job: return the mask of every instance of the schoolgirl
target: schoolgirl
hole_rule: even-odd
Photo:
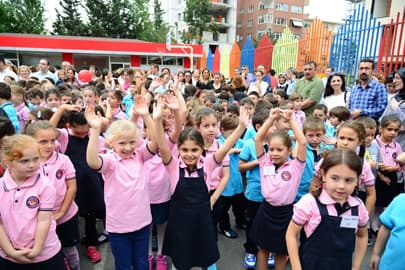
[[[209,188],[213,179],[209,177],[208,172],[213,171],[220,165],[227,152],[228,152],[242,134],[249,121],[247,111],[242,107],[240,115],[240,121],[238,126],[225,142],[214,154],[203,156],[204,146],[204,140],[199,131],[191,128],[185,128],[180,134],[177,146],[179,155],[172,155],[164,138],[162,124],[158,125],[157,132],[159,147],[163,162],[170,173],[171,192],[172,194],[170,210],[163,247],[163,253],[172,257],[173,263],[176,268],[180,270],[185,270],[196,266],[201,267],[207,267],[214,264],[218,260],[219,256],[218,248],[216,242],[216,233],[212,223],[212,217],[210,214],[211,205],[210,201]],[[157,115],[161,115],[157,109]]]
[[[61,97],[60,93],[57,89],[54,88],[46,90],[45,94],[45,98],[46,106],[52,110],[54,112],[56,111],[61,104]]]
[[[35,122],[27,127],[27,134],[33,137],[37,142],[39,146],[39,152],[42,172],[50,179],[56,190],[56,201],[55,201],[53,218],[57,223],[56,231],[62,245],[62,252],[69,263],[70,269],[75,270],[80,269],[80,263],[78,251],[76,247],[79,241],[79,231],[77,215],[78,211],[78,207],[74,201],[77,189],[76,184],[76,179],[75,168],[67,155],[55,152],[57,135],[57,129],[52,126],[48,121],[41,120]]]
[[[121,109],[121,105],[124,93],[120,90],[111,90],[107,92],[107,103],[106,118],[110,120],[110,121],[114,121],[120,119],[122,120],[127,119],[126,116],[125,112]]]
[[[276,269],[284,269],[287,261],[287,249],[284,236],[292,215],[292,209],[294,200],[297,193],[301,177],[305,167],[306,151],[306,140],[305,136],[293,117],[293,112],[289,110],[283,110],[276,108],[270,111],[269,117],[257,133],[255,139],[255,147],[260,167],[261,177],[261,188],[264,199],[259,208],[251,228],[251,235],[252,239],[259,247],[257,259],[257,266],[259,270],[263,270],[267,269],[269,251],[275,252]],[[288,120],[296,139],[296,158],[289,160],[289,154],[291,153],[292,143],[288,134],[283,131],[279,131],[273,132],[270,136],[268,144],[269,149],[268,155],[264,153],[264,142],[268,131],[274,123],[275,119],[280,116]]]
[[[25,93],[24,89],[20,86],[14,85],[10,85],[11,91],[11,100],[16,110],[21,132],[23,132],[25,127],[29,120],[29,113],[30,111],[27,105],[28,104],[25,98]]]
[[[143,117],[144,122],[151,131],[151,141],[138,147],[140,133],[135,124],[127,120],[117,120],[110,125],[106,132],[106,141],[113,150],[113,153],[99,154],[99,137],[102,125],[101,115],[96,115],[93,104],[88,106],[85,113],[86,119],[91,128],[86,155],[86,159],[89,167],[101,173],[105,184],[106,222],[106,228],[108,232],[116,270],[147,269],[149,265],[148,258],[149,226],[152,221],[151,217],[148,186],[144,172],[144,162],[154,156],[157,148],[153,123],[150,118],[148,108],[143,98],[139,96],[135,101],[133,108],[134,112]]]
[[[55,270],[65,270],[66,268],[61,250],[61,245],[56,232],[56,223],[52,218],[52,214],[56,193],[53,185],[40,169],[40,160],[37,141],[26,135],[14,135],[4,138],[0,157],[7,168],[0,182],[0,269]]]
[[[320,178],[315,177],[311,184],[311,191],[300,199],[294,206],[294,213],[286,234],[287,247],[292,269],[315,270],[328,269],[335,270],[342,270],[359,269],[367,247],[367,232],[368,212],[361,200],[351,195],[358,185],[363,166],[361,159],[351,149],[338,148],[332,150],[325,158],[321,166]],[[298,249],[298,236],[303,228],[300,244]]]

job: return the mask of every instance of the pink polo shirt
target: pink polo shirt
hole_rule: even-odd
[[[28,248],[33,248],[35,238],[36,228],[38,220],[38,211],[53,211],[56,193],[54,187],[48,178],[42,175],[40,169],[36,174],[25,181],[21,186],[17,186],[12,177],[7,169],[4,175],[0,180],[0,219],[3,225],[7,235],[12,245],[15,249]],[[48,234],[41,253],[33,259],[33,262],[41,262],[49,259],[56,255],[62,247],[56,233],[56,222],[51,218]],[[10,258],[0,249],[0,257],[11,261],[15,261]]]
[[[171,197],[170,186],[170,173],[167,171],[165,166],[159,153],[150,159],[145,162],[144,166],[144,170],[147,175],[147,179],[149,187],[150,203],[155,204],[163,203],[169,201]],[[169,147],[171,149],[175,147],[175,144],[171,141],[169,136],[165,136]]]
[[[72,131],[71,130],[66,128],[61,128],[63,129],[58,129],[59,133],[58,140],[58,144],[57,151],[61,153],[65,153],[66,151],[69,140],[69,134],[72,135]],[[104,137],[100,136],[99,137],[99,153],[103,153],[107,152],[105,145],[105,141]]]
[[[297,159],[290,160],[281,165],[277,170],[275,166],[271,160],[269,155],[263,153],[258,159],[260,167],[261,189],[263,196],[268,203],[274,206],[280,206],[292,204],[296,196],[303,171],[305,167],[305,162],[300,161]]]
[[[60,153],[54,152],[50,158],[45,162],[41,164],[43,174],[49,178],[53,184],[55,188],[56,192],[56,199],[54,209],[54,213],[58,212],[64,201],[67,189],[67,181],[77,180],[76,179],[75,169],[69,157],[65,155]],[[78,207],[74,201],[73,201],[69,208],[63,216],[57,222],[57,224],[62,224],[69,220],[78,213]]]
[[[216,162],[213,156],[205,157],[201,156],[199,161],[197,163],[197,167],[193,171],[189,172],[185,163],[177,155],[173,155],[169,163],[165,165],[167,170],[170,174],[170,187],[172,195],[175,191],[176,187],[179,180],[180,173],[179,168],[183,169],[185,172],[185,177],[198,177],[197,169],[203,168],[204,172],[204,175],[208,191],[210,186],[210,179],[207,174],[207,172],[215,170],[222,166]]]
[[[305,122],[306,116],[304,111],[300,110],[296,111],[293,112],[293,117],[295,121],[301,129],[302,127],[303,129],[303,123]]]
[[[389,144],[386,144],[381,141],[380,136],[381,135],[378,135],[375,140],[376,140],[378,147],[379,145],[380,155],[383,161],[386,165],[394,166],[398,166],[398,162],[396,160],[398,155],[402,153],[402,150],[400,145],[395,140]],[[401,168],[402,172],[405,173],[405,166],[404,164]]]
[[[102,175],[105,183],[104,190],[104,198],[106,206],[106,231],[116,233],[126,233],[136,231],[150,224],[152,220],[150,209],[149,193],[144,164],[149,159],[155,155],[149,151],[146,144],[143,144],[136,149],[131,158],[122,159],[116,153],[108,154],[101,154],[102,165],[99,171]]]
[[[17,117],[20,125],[21,134],[24,130],[26,120],[27,121],[29,121],[29,114],[30,112],[28,107],[23,103],[15,107],[17,113]]]
[[[123,120],[127,119],[126,116],[125,112],[122,111],[120,107],[115,108],[112,112],[112,115],[113,119],[117,120],[119,119]]]
[[[321,216],[315,197],[311,194],[305,194],[294,206],[292,221],[298,225],[303,226],[305,232],[307,237],[311,236],[320,223],[321,221]],[[359,214],[358,228],[362,228],[366,227],[369,219],[368,212],[363,202],[359,199],[355,197],[349,196],[347,201],[350,207],[358,206],[358,216]],[[335,202],[325,190],[322,191],[319,197],[319,201],[323,204],[327,206],[327,210],[329,215],[333,216],[337,216],[337,212],[335,206]],[[351,216],[351,210],[348,210],[341,214],[341,216]]]
[[[227,153],[223,159],[221,163],[213,170],[206,171],[209,179],[210,185],[209,190],[215,190],[218,186],[223,176],[222,168],[225,167],[229,167],[229,156]],[[205,153],[206,157],[213,157],[215,153],[221,146],[217,139],[215,139],[210,147],[205,149]]]

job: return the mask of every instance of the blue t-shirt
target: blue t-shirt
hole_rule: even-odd
[[[244,134],[242,139],[245,141],[249,139],[254,138],[257,132],[256,131],[252,125],[249,125],[247,128],[245,133]]]
[[[231,196],[242,193],[243,191],[243,187],[241,174],[239,170],[238,171],[239,157],[239,153],[232,153],[234,154],[229,154],[230,161],[229,159],[230,175],[229,180],[226,187],[221,195],[224,196]],[[243,142],[240,138],[232,148],[236,148],[241,149],[243,146]],[[226,139],[222,134],[218,139],[219,144],[224,144],[224,143]]]
[[[129,119],[131,114],[130,115],[130,110],[132,106],[134,101],[133,100],[133,96],[130,94],[128,94],[123,98],[122,103],[125,107],[126,108],[125,111],[127,118],[128,119]]]
[[[393,269],[404,269],[405,263],[405,220],[404,216],[405,210],[405,194],[401,194],[394,198],[394,199],[380,216],[380,222],[391,231],[390,235],[386,244],[385,250],[381,258],[379,268],[380,270]]]
[[[0,106],[4,111],[7,115],[9,119],[13,125],[17,134],[21,134],[20,125],[18,118],[16,110],[12,103],[8,101],[9,102],[6,102],[1,105]]]
[[[264,198],[263,197],[261,192],[260,173],[260,169],[259,164],[252,169],[246,171],[247,186],[245,192],[245,197],[249,200],[257,202],[262,202]],[[239,155],[240,160],[247,162],[253,161],[258,159],[257,158],[255,146],[255,142],[253,138],[245,141],[242,149]]]

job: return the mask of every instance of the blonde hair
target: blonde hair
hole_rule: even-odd
[[[117,136],[125,134],[130,134],[136,136],[138,139],[140,136],[140,132],[136,124],[128,120],[116,120],[110,125],[106,131],[105,136],[106,141],[110,141],[114,140]]]
[[[17,135],[7,136],[3,138],[3,143],[2,148],[0,154],[0,159],[2,160],[9,161],[9,162],[21,159],[24,156],[23,153],[24,150],[31,147],[35,147],[39,152],[37,141],[36,143],[35,139],[27,135],[15,134]]]

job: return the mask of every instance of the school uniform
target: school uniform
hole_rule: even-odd
[[[115,260],[115,269],[129,269],[132,267],[135,269],[147,269],[148,261],[149,226],[152,220],[149,204],[149,196],[147,180],[143,171],[145,161],[155,156],[148,148],[147,144],[143,144],[138,147],[130,158],[121,158],[116,153],[99,155],[102,161],[102,167],[98,170],[102,175],[105,183],[106,225],[106,229],[109,233],[109,238],[112,250]]]
[[[162,253],[171,257],[174,265],[177,269],[182,270],[189,269],[194,266],[207,267],[216,262],[219,258],[219,253],[216,241],[216,232],[213,227],[210,206],[209,188],[210,184],[206,172],[216,169],[218,165],[213,157],[201,157],[194,170],[189,171],[187,165],[178,157],[174,155],[166,167],[170,174],[171,193],[172,194],[169,217],[164,238]]]
[[[375,185],[376,189],[376,206],[387,207],[395,197],[402,192],[404,187],[403,174],[405,170],[405,166],[402,166],[400,172],[391,172],[379,170],[380,173],[387,177],[391,180],[390,184],[388,185],[377,176]],[[394,139],[390,144],[386,144],[382,142],[379,134],[374,141],[378,147],[377,156],[377,161],[378,163],[382,162],[387,165],[394,166],[398,166],[396,159],[398,155],[402,153],[401,146]]]
[[[263,153],[258,159],[260,165],[261,181],[261,188],[265,201],[263,201],[259,208],[256,216],[253,222],[251,230],[251,235],[252,239],[260,248],[272,251],[278,254],[288,254],[285,238],[285,234],[292,215],[293,203],[298,190],[300,179],[305,166],[305,161],[301,161],[297,159],[287,161],[277,168],[268,155]]]
[[[122,111],[120,107],[116,107],[118,108],[113,109],[112,114],[113,120],[123,120],[127,119],[125,112]]]
[[[303,123],[305,122],[306,116],[304,111],[300,110],[296,111],[293,112],[293,117],[295,121],[302,130],[303,127]]]
[[[0,196],[1,200],[0,207],[0,218],[6,233],[12,245],[15,249],[26,248],[33,248],[35,241],[35,236],[38,219],[38,211],[53,211],[55,200],[56,192],[54,187],[47,177],[42,174],[39,169],[36,174],[29,178],[18,187],[10,174],[9,170],[6,170],[5,174],[0,180]],[[35,268],[41,269],[50,269],[47,261],[54,261],[54,257],[60,258],[61,245],[56,233],[56,222],[51,219],[48,233],[41,253],[36,257],[32,259],[32,263],[36,264]],[[8,256],[0,249],[0,269],[15,269],[19,267],[17,262]],[[64,269],[63,259],[58,259],[54,265],[58,269]],[[29,267],[26,269],[33,269]]]
[[[24,131],[25,125],[26,122],[29,121],[29,115],[30,111],[28,107],[24,104],[26,103],[21,103],[21,104],[15,107],[17,115],[17,116],[19,123],[21,132],[22,131]]]
[[[294,205],[294,212],[292,221],[298,225],[303,226],[303,231],[301,235],[301,244],[299,250],[302,269],[320,270],[327,269],[334,270],[351,269],[352,263],[352,257],[355,246],[356,234],[357,228],[366,228],[368,221],[368,213],[366,208],[362,201],[355,197],[349,196],[348,200],[342,206],[336,203],[324,189],[317,199],[311,194],[304,195],[299,202]]]
[[[54,213],[58,212],[64,201],[67,190],[67,182],[76,179],[76,172],[72,162],[66,155],[60,153],[54,152],[49,159],[41,164],[41,168],[44,175],[48,177],[55,188],[56,192],[56,197],[54,209]],[[56,231],[63,247],[70,247],[78,244],[79,238],[79,231],[77,217],[78,207],[74,200],[66,212],[57,222],[57,226]]]

